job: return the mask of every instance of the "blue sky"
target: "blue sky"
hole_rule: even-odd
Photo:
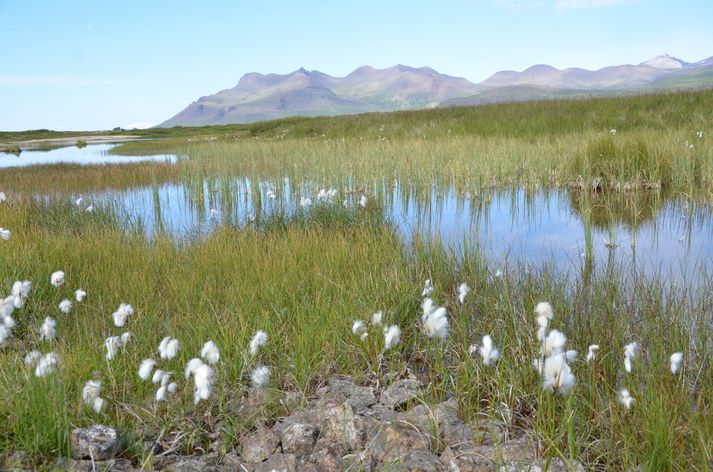
[[[364,63],[381,68],[399,63],[414,66],[430,66],[441,72],[479,82],[498,70],[521,70],[539,62],[561,68],[573,66],[594,69],[613,64],[638,63],[664,52],[692,62],[713,56],[713,0],[523,0],[359,1],[355,2],[299,1],[71,1],[0,0],[0,130],[37,129],[106,129],[138,122],[161,123],[201,96],[234,86],[242,74],[252,71],[286,73],[302,66],[342,77]]]

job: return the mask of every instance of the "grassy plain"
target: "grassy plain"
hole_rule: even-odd
[[[31,280],[34,288],[23,309],[15,311],[14,337],[0,351],[0,450],[25,450],[38,458],[67,453],[70,427],[104,421],[137,433],[123,438],[136,463],[151,462],[139,448],[143,438],[185,433],[184,453],[205,449],[217,437],[227,452],[250,425],[232,410],[235,400],[250,389],[249,369],[258,363],[272,367],[269,392],[296,390],[309,397],[332,373],[346,373],[365,383],[388,383],[390,378],[412,373],[428,384],[427,403],[454,396],[464,417],[487,415],[506,420],[510,433],[534,432],[543,456],[571,458],[602,469],[707,470],[713,458],[713,342],[711,338],[713,289],[705,273],[695,294],[686,284],[635,273],[624,267],[589,273],[551,273],[545,268],[511,267],[500,277],[473,244],[458,254],[434,240],[417,239],[407,247],[382,218],[377,197],[364,209],[339,205],[346,191],[373,192],[395,180],[427,190],[432,182],[476,193],[504,186],[549,186],[601,180],[604,192],[616,192],[618,201],[664,190],[710,201],[713,179],[713,147],[707,144],[713,125],[713,91],[636,97],[516,104],[331,118],[292,119],[251,125],[163,130],[163,140],[129,143],[116,148],[117,153],[141,154],[172,151],[183,157],[175,166],[154,163],[102,167],[51,166],[0,170],[0,186],[11,198],[0,206],[0,223],[13,234],[0,244],[1,285],[8,293],[14,280]],[[69,202],[66,195],[104,188],[128,188],[153,182],[184,181],[231,175],[279,180],[285,176],[339,188],[338,204],[317,206],[296,215],[276,215],[241,227],[225,225],[204,238],[184,242],[127,230],[109,207],[86,212]],[[533,307],[542,299],[552,303],[556,315],[550,326],[568,335],[567,348],[579,350],[579,359],[571,365],[578,382],[568,397],[546,394],[531,361],[539,355]],[[178,357],[159,365],[174,372],[180,387],[171,402],[154,402],[155,386],[137,377],[139,361],[154,356],[160,339],[170,335],[182,341]],[[193,389],[181,376],[186,363],[209,338],[222,350],[215,388],[210,400],[193,407]],[[433,280],[435,302],[447,308],[451,329],[445,342],[424,337],[421,324],[421,291],[426,278]],[[387,352],[377,331],[366,344],[351,333],[353,319],[367,319],[379,309],[404,331],[400,344]],[[124,332],[112,324],[111,313],[124,301],[137,309],[125,329],[135,336],[114,361],[105,361],[104,338]],[[62,368],[50,376],[37,379],[23,363],[23,355],[33,348],[59,353]],[[97,414],[82,405],[81,390],[86,380],[101,378],[109,408]],[[499,363],[487,368],[467,350],[488,333],[502,353]],[[244,354],[256,329],[266,330],[269,342],[255,361]],[[623,372],[623,348],[634,340],[642,346],[632,374]],[[36,330],[47,315],[58,319],[57,339],[41,342]],[[81,286],[89,295],[68,314],[59,313],[58,304]],[[669,355],[677,350],[684,354],[683,370],[674,376],[669,370]],[[63,269],[68,283],[58,289],[49,285],[50,273]],[[618,391],[626,387],[636,400],[630,410],[618,403]],[[474,289],[461,306],[455,289],[463,281]],[[588,344],[601,345],[595,362],[584,362]],[[277,400],[268,407],[272,418],[286,412]],[[34,193],[54,196],[49,199],[26,198]]]

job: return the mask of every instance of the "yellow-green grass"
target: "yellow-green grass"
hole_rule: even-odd
[[[381,220],[379,208],[319,210],[281,221],[262,221],[246,228],[221,228],[206,238],[185,243],[125,234],[115,217],[101,208],[89,215],[68,203],[36,203],[22,199],[0,206],[0,221],[14,232],[1,246],[2,285],[8,293],[13,280],[31,279],[34,287],[25,308],[16,312],[16,339],[0,351],[0,450],[25,450],[37,456],[67,453],[70,427],[101,422],[118,425],[136,462],[144,461],[139,445],[142,437],[186,433],[183,453],[204,449],[217,437],[228,452],[251,421],[233,410],[234,401],[248,391],[250,367],[263,363],[274,369],[269,390],[297,390],[308,396],[332,373],[350,374],[359,382],[383,382],[413,371],[427,386],[426,402],[436,402],[454,394],[464,417],[490,416],[507,419],[512,435],[528,429],[538,435],[544,456],[572,458],[609,469],[630,469],[639,464],[651,470],[706,469],[713,448],[711,342],[710,283],[704,279],[699,297],[658,279],[646,279],[623,269],[583,278],[513,267],[498,279],[476,251],[455,255],[437,243],[418,239],[407,248]],[[567,348],[581,351],[573,367],[578,383],[568,398],[545,394],[531,363],[538,350],[533,307],[540,300],[552,301],[556,314],[551,326],[568,334]],[[167,405],[153,402],[156,386],[140,380],[137,371],[140,360],[157,356],[158,341],[169,334],[182,342],[177,359],[159,362],[159,367],[173,371],[179,383],[178,394]],[[203,341],[213,339],[222,351],[212,399],[194,408],[192,386],[181,377],[187,360],[198,355]],[[434,301],[447,307],[452,328],[446,343],[424,337],[421,327],[421,291],[425,277],[435,281]],[[375,328],[365,344],[350,332],[354,319],[368,319],[377,309],[385,312],[384,322],[401,326],[404,336],[396,349],[382,354],[383,338]],[[39,380],[22,364],[22,356],[33,347],[60,354],[62,369]],[[467,347],[489,333],[503,354],[496,366],[487,368],[469,356]],[[100,415],[81,405],[81,388],[87,380],[101,378],[108,409]],[[104,338],[126,330],[135,334],[124,351],[112,362],[105,361]],[[632,374],[623,373],[623,345],[637,339],[643,347]],[[247,343],[258,328],[268,332],[269,342],[255,360],[246,357]],[[57,340],[39,343],[35,331],[47,315],[58,319]],[[124,329],[113,326],[111,314],[124,301],[137,309]],[[66,316],[56,306],[81,286],[89,295]],[[667,358],[673,351],[685,352],[683,374],[671,375]],[[617,403],[617,391],[625,386],[637,400],[630,411]],[[462,281],[474,288],[463,306],[457,302],[456,288]],[[48,284],[51,272],[64,269],[67,283],[58,289]],[[601,345],[596,363],[583,362],[588,344]],[[274,417],[286,411],[275,401],[266,413]]]

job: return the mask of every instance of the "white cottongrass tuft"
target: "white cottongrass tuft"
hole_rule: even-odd
[[[156,369],[153,374],[152,379],[152,383],[155,384],[161,382],[166,372],[160,369]]]
[[[42,357],[42,354],[37,350],[32,350],[24,356],[24,361],[25,365],[29,367],[37,364]]]
[[[588,346],[588,353],[586,357],[586,362],[588,363],[596,359],[596,353],[599,349],[599,345],[595,344]]]
[[[3,228],[0,227],[0,238],[4,240],[9,240],[11,236],[11,231],[7,229]]]
[[[449,324],[445,307],[439,307],[434,310],[431,305],[430,313],[426,314],[424,309],[423,325],[424,323],[424,332],[428,338],[439,337],[442,341],[447,337]]]
[[[80,288],[75,291],[75,300],[78,302],[83,302],[85,299],[87,295],[86,291]]]
[[[158,349],[159,353],[161,359],[165,359],[169,360],[174,358],[177,354],[180,346],[178,340],[169,336],[165,336],[162,340],[159,345]]]
[[[251,356],[255,356],[261,347],[265,345],[267,341],[268,337],[266,333],[262,330],[258,330],[255,334],[251,340],[249,347],[249,351]]]
[[[0,192],[0,203],[4,203],[7,199],[7,197],[5,193],[1,191]]]
[[[129,304],[121,303],[117,310],[112,314],[115,326],[119,327],[123,327],[128,320],[130,316],[134,315],[134,308]]]
[[[195,386],[194,399],[194,403],[197,404],[202,400],[208,400],[212,391],[214,380],[214,371],[209,365],[201,363],[194,371],[193,375]]]
[[[13,304],[14,308],[19,309],[23,308],[25,301],[29,294],[31,287],[31,282],[26,280],[26,281],[15,281],[12,287],[11,294],[13,298]]]
[[[197,358],[192,358],[187,364],[185,371],[185,379],[189,379],[191,375],[195,374],[196,370],[202,365],[203,365],[203,361],[201,359]]]
[[[147,358],[142,361],[139,367],[138,375],[142,380],[146,381],[151,377],[151,373],[156,363],[154,359]]]
[[[40,333],[40,340],[52,341],[56,335],[56,320],[50,317],[46,317],[44,321],[40,328],[39,335]]]
[[[12,337],[12,330],[3,324],[0,324],[0,347],[4,345],[4,344],[8,339]]]
[[[84,404],[92,408],[95,412],[100,413],[105,405],[105,401],[100,396],[102,388],[101,380],[89,380],[84,386],[82,392],[82,399]]]
[[[119,336],[112,336],[107,338],[104,343],[107,351],[106,356],[106,360],[111,360],[118,355],[119,351],[124,348],[132,336],[130,332],[126,332]]]
[[[389,326],[391,327],[384,328],[384,345],[386,350],[391,349],[389,348],[396,346],[400,342],[401,332],[400,328],[396,325]]]
[[[377,311],[379,312],[374,313],[371,318],[371,322],[373,325],[380,326],[382,325],[383,312],[381,311]]]
[[[424,288],[422,292],[422,297],[430,297],[433,291],[433,287],[432,283],[430,279],[427,279],[424,284]]]
[[[495,363],[499,358],[499,350],[495,347],[491,338],[489,335],[485,335],[482,339],[481,345],[479,349],[480,354],[482,358],[482,361],[485,366],[489,366]]]
[[[631,405],[635,402],[634,398],[630,396],[628,389],[623,388],[619,393],[619,402],[623,405],[628,409],[630,409]]]
[[[574,387],[576,380],[567,362],[565,353],[558,353],[545,359],[543,373],[543,388],[550,391],[556,390],[560,394],[565,395]]]
[[[64,284],[65,280],[65,275],[63,271],[57,271],[53,273],[52,273],[50,278],[50,282],[54,287],[58,288]]]
[[[270,368],[266,366],[260,366],[255,368],[252,372],[251,377],[252,383],[255,388],[259,389],[265,386],[269,382],[270,376]]]
[[[639,347],[637,342],[633,342],[626,345],[624,349],[624,364],[626,372],[629,373],[632,371],[634,359],[637,357],[638,353]]]
[[[366,207],[368,203],[368,199],[366,195],[363,195],[360,197],[359,204],[362,208],[366,208]]]
[[[471,290],[471,288],[465,283],[461,283],[458,288],[458,298],[460,303],[463,304],[466,296]]]
[[[674,352],[670,357],[670,369],[672,373],[672,374],[676,374],[679,370],[681,366],[683,359],[683,353],[681,352]]]
[[[554,315],[553,309],[551,305],[547,302],[539,302],[536,306],[534,311],[538,321],[539,326],[543,327],[547,327],[549,320],[553,319]]]
[[[561,353],[562,349],[565,344],[567,340],[566,336],[561,332],[557,330],[552,330],[545,339],[544,344],[544,355],[549,356]]]
[[[59,364],[59,356],[53,352],[49,352],[40,358],[35,369],[35,377],[43,377],[55,372]]]
[[[215,365],[219,361],[220,357],[220,352],[218,348],[215,343],[211,339],[203,344],[201,352],[201,357],[210,365]]]
[[[59,310],[63,313],[68,315],[71,311],[73,306],[72,302],[68,299],[64,299],[60,302],[59,306]]]
[[[300,206],[303,208],[308,208],[310,207],[312,203],[310,198],[306,197],[301,197],[300,200]]]
[[[356,320],[353,322],[352,329],[352,333],[355,335],[360,336],[364,333],[366,332],[366,325],[364,321],[360,320]]]

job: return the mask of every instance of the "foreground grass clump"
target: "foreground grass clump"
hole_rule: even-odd
[[[140,438],[181,434],[187,437],[182,453],[201,451],[218,438],[228,452],[251,420],[231,413],[231,405],[251,387],[250,370],[259,363],[270,367],[269,391],[296,390],[310,396],[331,373],[346,373],[365,383],[387,383],[411,371],[427,385],[427,404],[455,395],[463,417],[504,419],[510,435],[532,430],[538,439],[543,457],[562,457],[609,469],[704,469],[711,458],[713,428],[710,419],[713,394],[712,339],[702,334],[711,328],[709,283],[696,296],[659,280],[649,280],[623,272],[598,273],[588,279],[512,269],[497,275],[477,252],[454,255],[435,242],[417,240],[406,248],[371,208],[316,207],[292,219],[282,216],[238,228],[224,227],[205,238],[182,244],[159,238],[152,240],[122,232],[116,218],[101,208],[88,215],[61,204],[35,204],[20,199],[0,206],[0,220],[14,231],[10,240],[3,242],[0,263],[4,269],[0,283],[7,293],[15,280],[31,280],[33,288],[23,308],[15,311],[15,336],[0,352],[0,450],[25,450],[36,455],[67,454],[70,427],[103,421],[137,433],[124,438],[141,463]],[[576,383],[567,397],[545,392],[532,362],[539,353],[534,307],[541,300],[551,301],[555,315],[548,326],[568,335],[567,347],[581,353],[571,364]],[[157,358],[157,346],[166,335],[180,340],[177,357],[159,361],[162,369],[173,371],[179,390],[166,403],[153,400],[157,386],[140,380],[137,369],[143,358]],[[186,364],[209,339],[221,349],[211,398],[194,406],[192,386],[181,377]],[[421,316],[423,280],[432,279],[434,303],[446,308],[449,327],[444,341],[424,337]],[[400,343],[385,352],[378,328],[365,343],[351,332],[354,319],[367,319],[381,309],[384,325],[397,324],[402,332]],[[34,348],[59,354],[62,367],[53,374],[37,379],[22,357]],[[100,414],[81,404],[81,389],[89,379],[101,379],[106,407]],[[500,352],[500,358],[487,367],[468,351],[488,333]],[[112,361],[105,360],[104,339],[129,330],[134,336]],[[57,338],[40,342],[36,330],[47,315],[57,319]],[[135,311],[124,328],[115,327],[111,315],[121,303],[131,303]],[[642,346],[631,373],[624,371],[624,345],[636,341]],[[57,305],[80,287],[89,295],[65,315]],[[246,353],[255,331],[265,330],[268,341],[256,357]],[[678,351],[685,353],[681,373],[669,372],[669,355]],[[618,402],[620,389],[626,388],[635,400],[629,410]],[[66,283],[58,288],[49,284],[51,273],[64,270]],[[600,345],[595,361],[583,361],[588,345]],[[464,281],[473,289],[459,302],[459,285]],[[285,412],[277,401],[270,413],[274,417]]]

